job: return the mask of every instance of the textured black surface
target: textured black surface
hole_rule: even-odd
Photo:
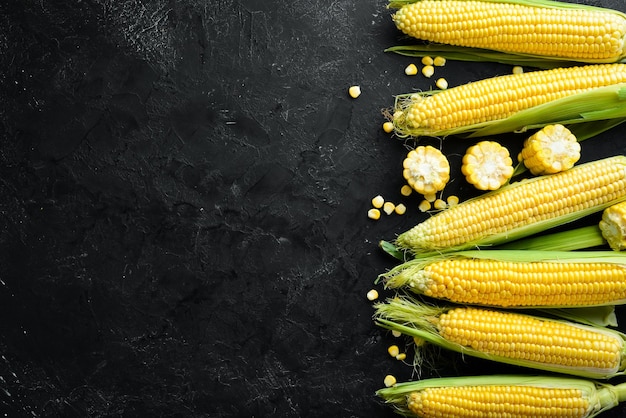
[[[9,417],[92,417],[125,416],[211,417],[320,416],[355,417],[395,416],[373,396],[389,372],[404,380],[412,378],[412,368],[389,358],[385,349],[396,340],[371,324],[371,304],[365,296],[377,275],[396,264],[376,247],[380,239],[389,239],[426,217],[417,211],[417,198],[401,198],[401,162],[407,148],[381,131],[381,109],[391,107],[394,94],[431,87],[433,80],[404,76],[403,69],[412,59],[383,53],[383,49],[400,41],[384,1],[155,0],[9,1],[0,2],[0,389],[0,409]],[[507,368],[443,352],[424,376],[501,372]],[[511,71],[508,66],[451,62],[436,71],[453,85]],[[626,151],[622,126],[584,144],[583,161]],[[370,199],[377,194],[410,207],[406,216],[387,216],[375,223],[366,217]],[[467,144],[450,138],[443,146],[453,165],[453,180],[448,190],[465,198],[473,193],[458,174],[460,155]],[[354,101],[345,93],[351,84],[360,84],[363,95]],[[626,10],[618,0],[605,0],[597,4]],[[604,417],[624,417],[626,407],[618,407]]]

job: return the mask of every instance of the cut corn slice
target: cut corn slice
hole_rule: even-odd
[[[518,251],[492,250],[454,252],[448,255],[418,258],[406,262],[381,275],[385,287],[394,289],[405,288],[415,293],[456,303],[509,308],[555,308],[593,306],[608,306],[626,304],[626,254],[617,254],[612,251],[591,251],[585,252],[525,250]]]
[[[542,370],[599,379],[606,379],[623,374],[626,368],[625,353],[625,335],[609,328],[585,325],[564,320],[559,320],[507,311],[501,311],[484,308],[465,306],[454,307],[427,305],[407,296],[399,296],[384,302],[375,303],[375,323],[382,328],[399,331],[406,335],[421,338],[442,348],[493,361]]]
[[[570,169],[580,158],[581,147],[575,135],[573,135],[569,129],[560,124],[555,124],[546,126],[525,140],[521,154],[521,158],[524,164],[530,171],[533,175],[551,174]]]
[[[505,75],[481,80],[445,89],[398,95],[395,102],[393,122],[398,137],[442,136],[464,134],[475,136],[493,135],[544,126],[551,123],[581,123],[601,120],[626,118],[626,64],[599,64]]]
[[[609,207],[604,210],[599,225],[603,237],[614,251],[621,251],[626,249],[626,202],[623,202]]]
[[[497,190],[463,202],[438,213],[398,236],[396,240],[397,248],[417,253],[450,251],[486,245],[499,244],[521,238],[577,219],[588,214],[599,212],[612,205],[626,200],[626,156],[616,156],[575,166],[571,169],[554,175],[536,177],[509,184]]]
[[[462,165],[461,169],[468,183],[480,190],[495,190],[506,184],[513,174],[514,170],[509,152],[506,148],[494,141],[482,141],[468,148],[462,160]]]
[[[392,17],[397,28],[409,36],[432,42],[469,48],[487,49],[512,54],[552,59],[599,63],[606,62],[617,62],[625,56],[624,39],[626,35],[626,14],[613,10],[560,2],[522,1],[409,0],[391,0],[390,8],[399,8]]]
[[[416,415],[424,418],[447,417],[480,417],[553,418],[592,418],[626,401],[626,383],[616,385],[602,384],[586,379],[555,376],[517,375],[495,375],[434,378],[398,383],[392,388],[379,389],[376,394],[399,413],[408,416]]]
[[[403,163],[403,175],[409,185],[419,193],[424,195],[436,193],[444,188],[450,178],[450,166],[448,161],[441,151],[431,146],[420,146],[409,152]]]

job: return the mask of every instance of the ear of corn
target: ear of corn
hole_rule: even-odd
[[[626,367],[624,356],[624,334],[610,329],[516,313],[472,307],[429,306],[407,296],[399,296],[385,303],[376,304],[375,322],[381,327],[415,337],[447,349],[464,354],[509,364],[548,371],[593,378],[604,379],[623,374]]]
[[[382,276],[385,287],[394,289],[405,288],[415,293],[456,303],[511,308],[536,308],[573,307],[626,304],[626,255],[607,251],[579,252],[557,251],[531,251],[480,250],[476,251],[457,252],[445,255],[414,259],[397,266]]]
[[[626,118],[626,64],[600,64],[511,74],[489,78],[442,90],[414,93],[397,96],[392,120],[396,135],[400,137],[439,136],[466,134],[473,136],[484,136],[541,127],[551,123],[560,123],[566,125],[601,120]]]
[[[403,415],[429,418],[440,417],[466,417],[501,416],[525,418],[592,418],[616,406],[626,399],[626,384],[612,385],[599,383],[585,379],[549,376],[507,375],[492,375],[490,376],[471,376],[434,378],[411,382],[398,383],[392,387],[377,390],[377,395]]]
[[[462,160],[461,170],[468,183],[473,185],[480,190],[496,190],[508,182],[514,172],[513,163],[508,150],[497,142],[493,141],[480,141],[480,142],[468,148]]]
[[[566,128],[560,124],[548,125],[532,135],[524,141],[523,148],[520,155],[523,162],[533,175],[553,174],[559,172],[572,168],[576,162],[580,159],[580,153],[581,147],[575,136]]]
[[[626,156],[616,156],[579,165],[569,170],[552,175],[531,178],[507,185],[496,191],[463,202],[438,213],[397,237],[396,244],[400,249],[420,253],[449,251],[502,243],[534,234],[604,209],[626,199]]]
[[[500,51],[491,55],[496,58],[501,55],[513,58],[517,56],[538,61],[551,60],[565,60],[594,63],[618,62],[625,56],[624,39],[626,35],[626,15],[616,10],[545,0],[397,0],[389,3],[389,8],[399,8],[392,17],[399,30],[412,37],[430,42],[455,46],[452,51],[471,54],[476,47],[479,57],[482,50]],[[440,53],[446,56],[444,48]]]
[[[626,249],[626,201],[609,207],[604,210],[599,225],[602,235],[612,249],[616,251],[621,251]]]

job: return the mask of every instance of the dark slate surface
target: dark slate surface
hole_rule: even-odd
[[[324,0],[315,2],[251,0],[7,1],[0,3],[0,223],[0,408],[6,417],[212,417],[321,416],[354,417],[395,416],[373,396],[388,372],[403,380],[414,377],[410,367],[389,358],[385,349],[396,340],[371,324],[372,308],[365,296],[377,275],[396,264],[376,247],[379,239],[389,239],[426,217],[417,211],[417,199],[400,197],[401,162],[408,145],[381,132],[381,109],[391,107],[394,94],[430,87],[434,81],[402,74],[411,59],[382,52],[400,41],[384,1]],[[518,371],[491,363],[442,353],[422,376]],[[436,71],[453,85],[511,71],[506,65],[451,63]],[[583,144],[583,161],[623,152],[626,147],[621,127]],[[378,194],[410,207],[407,216],[385,216],[379,223],[366,219],[370,199]],[[450,139],[443,146],[453,165],[454,180],[447,190],[464,198],[473,193],[458,174],[460,155],[468,143]],[[354,101],[345,94],[351,84],[361,84],[363,95]],[[597,3],[626,11],[618,0],[605,0]],[[618,407],[604,417],[624,417],[626,407]]]

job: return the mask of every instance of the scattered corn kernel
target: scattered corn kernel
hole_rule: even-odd
[[[383,211],[388,215],[389,215],[394,212],[395,208],[395,204],[391,202],[385,202],[383,206]]]
[[[440,78],[436,81],[436,85],[439,89],[444,90],[448,88],[448,83],[446,79],[444,78]]]
[[[400,353],[394,357],[396,358],[396,359],[400,361],[402,361],[406,359],[406,353]]]
[[[404,204],[400,203],[401,204],[396,205],[395,209],[395,213],[399,215],[402,215],[406,213],[406,207]]]
[[[445,209],[447,205],[445,201],[441,199],[436,199],[433,205],[434,208],[440,210]]]
[[[422,68],[422,73],[425,77],[430,78],[434,73],[434,67],[431,65],[427,65]]]
[[[400,193],[404,196],[408,196],[412,194],[413,190],[411,186],[409,185],[405,185],[401,187]]]
[[[420,347],[426,344],[426,340],[423,339],[418,337],[413,337],[413,341],[416,346],[419,347]]]
[[[384,384],[387,388],[388,387],[394,386],[397,382],[396,378],[392,375],[387,375],[384,379]]]
[[[519,66],[514,66],[512,70],[512,73],[515,74],[522,74],[524,71],[523,67]]]
[[[374,197],[371,202],[375,209],[376,208],[382,208],[385,202],[383,197],[380,195],[378,195]]]
[[[361,90],[360,86],[351,86],[348,91],[350,97],[355,98],[355,99],[360,96],[361,92]]]
[[[444,66],[446,62],[446,60],[444,57],[438,56],[433,59],[433,65],[436,66]]]
[[[424,197],[427,202],[432,203],[436,200],[436,194],[432,193],[434,194],[425,194]]]
[[[429,210],[430,210],[431,206],[430,202],[426,201],[428,200],[424,200],[419,204],[418,208],[421,212],[425,212]]]
[[[423,65],[429,66],[427,65],[432,65],[434,64],[434,60],[429,56],[424,56],[421,61]]]
[[[392,345],[388,347],[388,352],[390,356],[395,357],[400,353],[399,348],[397,345]]]
[[[454,195],[450,195],[452,196],[448,196],[447,201],[448,206],[454,206],[458,204],[459,202],[459,197]]]
[[[397,338],[401,336],[402,334],[401,332],[396,330],[392,330],[392,336]]]
[[[381,214],[379,209],[373,208],[368,210],[368,217],[371,219],[376,220],[380,219]]]
[[[412,76],[417,74],[418,73],[418,69],[416,65],[412,63],[405,68],[405,74],[409,76]]]
[[[393,132],[394,128],[394,126],[392,122],[384,122],[382,126],[384,132],[389,133]]]
[[[371,301],[378,299],[379,295],[377,291],[375,289],[371,289],[367,294],[367,299]]]

